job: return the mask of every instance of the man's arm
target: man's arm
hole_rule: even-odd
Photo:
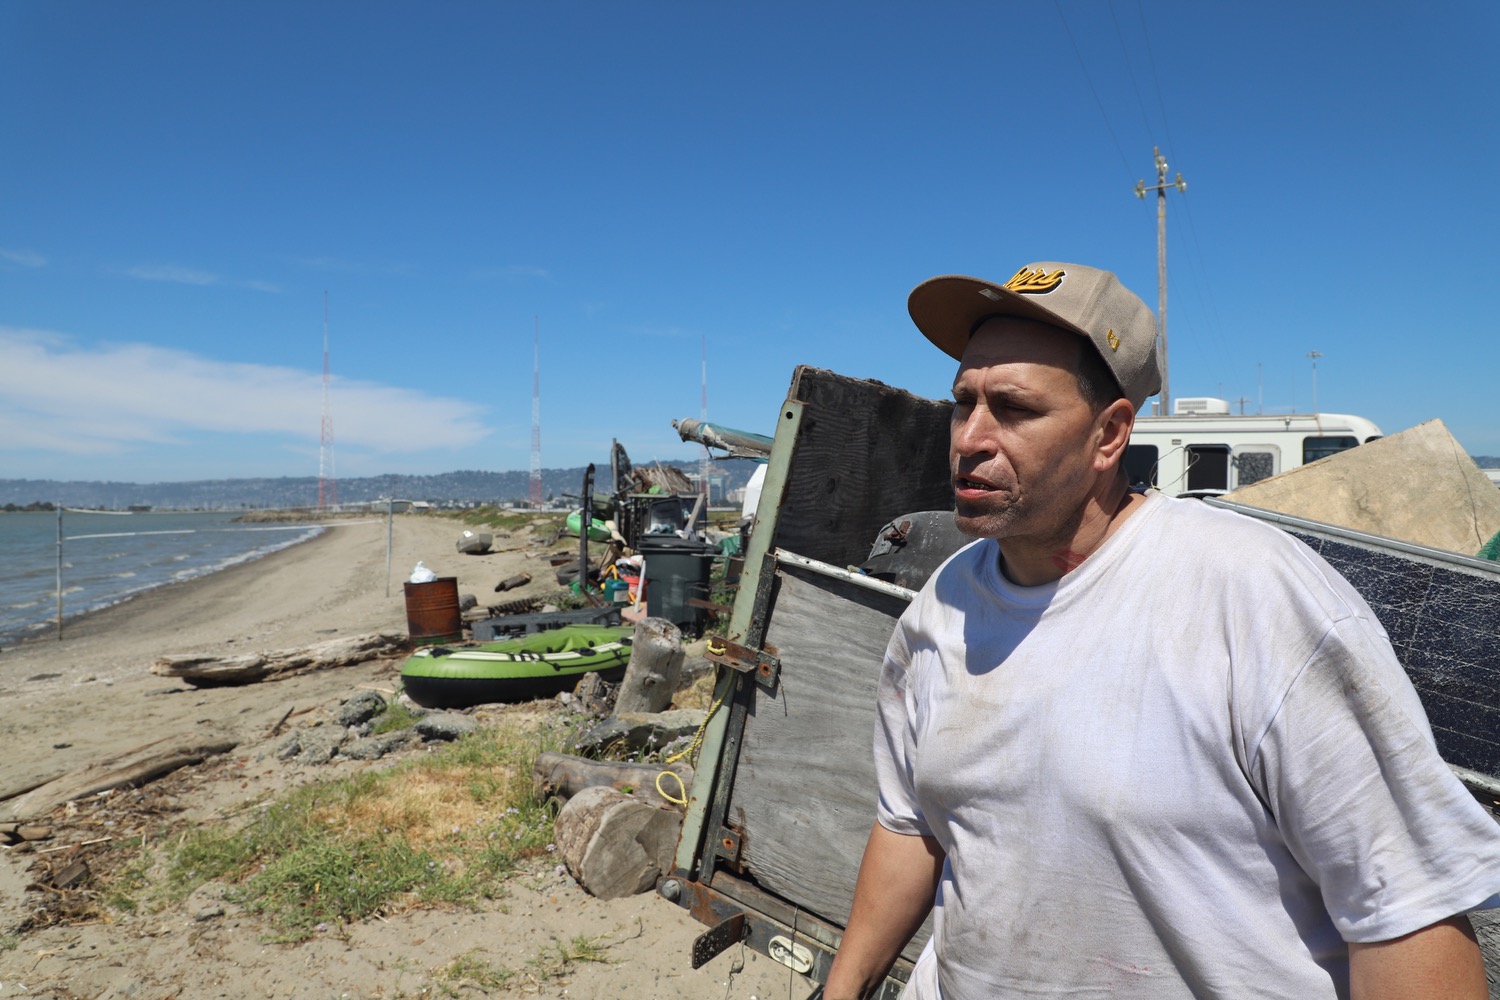
[[[1468,916],[1459,915],[1396,939],[1382,942],[1349,945],[1352,1000],[1487,1000],[1488,991],[1482,958]]]
[[[861,863],[850,917],[824,989],[824,1000],[853,1000],[872,992],[931,909],[945,857],[935,838],[892,833],[877,822],[873,827]]]

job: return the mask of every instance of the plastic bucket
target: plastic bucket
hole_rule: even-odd
[[[416,646],[457,642],[462,639],[462,618],[459,602],[456,577],[441,577],[428,583],[404,583],[406,609],[409,637]]]

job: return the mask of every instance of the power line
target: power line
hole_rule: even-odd
[[[1079,64],[1081,72],[1089,88],[1112,140],[1119,154],[1127,176],[1130,171],[1129,162],[1117,137],[1116,136],[1102,102],[1089,74],[1085,63],[1060,5],[1060,0],[1054,0],[1054,5]]]

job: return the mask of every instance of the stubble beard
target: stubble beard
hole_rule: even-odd
[[[981,504],[956,499],[955,526],[964,534],[978,538],[1001,539],[1014,533],[1016,525],[1024,520],[1025,506],[1013,490],[997,490],[991,492]]]

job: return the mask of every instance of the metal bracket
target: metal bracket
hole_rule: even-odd
[[[730,947],[745,939],[748,930],[745,914],[739,913],[730,917],[695,939],[692,948],[691,967],[696,970]]]
[[[738,869],[742,842],[739,832],[727,825],[720,827],[715,853]]]
[[[753,674],[757,683],[768,689],[774,689],[779,677],[780,663],[779,658],[769,653],[730,641],[720,636],[710,635],[706,647],[706,659],[743,674]]]

